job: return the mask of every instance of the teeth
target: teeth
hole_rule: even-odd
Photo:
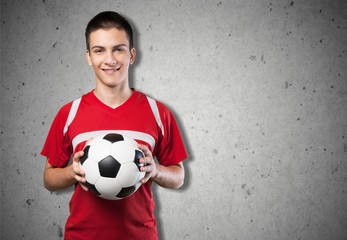
[[[105,69],[104,71],[108,73],[112,73],[116,71],[117,70],[111,69]]]

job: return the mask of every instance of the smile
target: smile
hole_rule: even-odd
[[[112,74],[118,71],[120,68],[113,68],[111,69],[102,69],[105,73],[110,74]]]

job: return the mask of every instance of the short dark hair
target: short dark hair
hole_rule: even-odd
[[[101,29],[107,29],[115,27],[115,28],[123,30],[126,32],[129,42],[129,48],[132,49],[133,47],[133,31],[131,26],[125,17],[124,17],[118,13],[113,11],[105,11],[98,14],[90,20],[86,28],[85,34],[86,40],[86,45],[89,52],[90,50],[90,36],[91,32]]]

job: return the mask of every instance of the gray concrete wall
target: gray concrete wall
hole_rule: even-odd
[[[186,163],[187,175],[185,188],[177,191],[155,188],[161,239],[169,240],[184,239],[224,239],[237,240],[260,239],[347,240],[347,5],[345,0],[322,1],[219,0],[203,1],[105,1],[1,0],[1,233],[1,239],[62,239],[71,190],[51,194],[43,188],[42,175],[45,160],[39,154],[52,120],[61,105],[94,88],[94,76],[85,59],[84,30],[89,19],[101,10],[115,10],[127,16],[133,24],[137,34],[138,59],[132,70],[132,85],[166,103],[178,118],[190,155]]]

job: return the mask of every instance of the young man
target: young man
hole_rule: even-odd
[[[109,240],[116,239],[127,240],[145,239],[147,240],[158,239],[154,209],[154,201],[151,189],[152,182],[166,188],[178,188],[184,183],[184,169],[182,161],[188,157],[175,120],[171,112],[161,103],[129,87],[128,71],[136,56],[136,52],[133,46],[133,37],[132,28],[124,17],[114,12],[102,12],[95,16],[88,24],[86,31],[86,40],[87,44],[86,57],[89,64],[94,69],[96,80],[96,86],[94,90],[67,104],[62,107],[53,121],[41,154],[47,158],[44,174],[44,186],[51,191],[61,190],[76,185],[75,190],[70,201],[70,215],[67,220],[65,230],[65,239],[88,239]],[[88,191],[83,184],[86,180],[84,172],[79,166],[79,160],[83,155],[83,148],[87,140],[101,132],[108,132],[127,131],[138,142],[145,155],[140,161],[146,165],[140,169],[147,174],[142,181],[143,185],[131,196],[121,200],[111,201],[100,198]],[[154,162],[154,156],[158,161]]]

